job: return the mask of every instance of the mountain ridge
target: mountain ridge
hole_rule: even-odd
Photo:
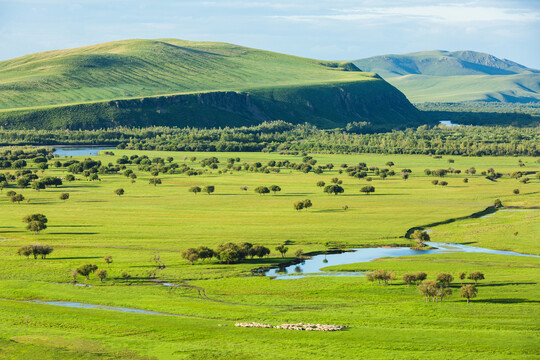
[[[406,97],[376,74],[361,71],[351,62],[310,59],[238,46],[233,44],[166,39],[148,40],[137,39],[106,43],[77,48],[36,53],[0,62],[0,124],[6,127],[86,128],[114,126],[216,126],[248,125],[263,121],[280,119],[294,123],[311,122],[321,127],[343,127],[350,122],[370,122],[375,129],[390,129],[422,125],[424,121],[420,112],[410,104]],[[207,101],[212,98],[220,101]]]

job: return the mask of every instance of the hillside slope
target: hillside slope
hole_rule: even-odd
[[[451,52],[437,50],[398,55],[386,55],[357,60],[352,62],[362,70],[377,73],[399,89],[414,103],[433,102],[493,101],[502,102],[540,102],[540,71],[526,67],[506,59],[500,59],[488,54],[471,51],[463,51]]]
[[[266,120],[281,119],[295,123],[312,122],[322,127],[342,126],[351,121],[369,121],[375,128],[388,129],[423,124],[420,114],[399,91],[374,74],[359,71],[352,63],[323,61],[292,56],[222,43],[196,42],[172,39],[155,40],[127,40],[72,49],[38,53],[0,62],[0,125],[13,128],[56,128],[60,127],[87,128],[119,125],[226,126],[237,124],[250,124]]]

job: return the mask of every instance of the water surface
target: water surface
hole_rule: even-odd
[[[52,154],[57,155],[60,157],[79,156],[98,156],[99,151],[106,150],[113,150],[117,148],[110,146],[105,146],[101,145],[93,146],[84,145],[78,146],[71,146],[65,145],[67,146],[54,146],[55,150]]]

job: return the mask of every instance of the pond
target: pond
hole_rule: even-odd
[[[327,271],[321,270],[322,268],[335,265],[341,265],[364,262],[369,262],[379,258],[388,257],[396,257],[456,252],[475,253],[482,253],[504,255],[535,257],[540,257],[536,255],[524,254],[508,251],[503,251],[488,249],[460,244],[446,243],[426,242],[425,244],[435,248],[430,250],[416,250],[404,247],[398,248],[388,248],[384,247],[372,248],[361,248],[339,254],[317,255],[300,263],[280,268],[270,269],[264,274],[275,279],[299,279],[308,276],[364,276],[364,273],[354,272],[343,272]]]
[[[59,157],[80,156],[98,156],[99,151],[106,150],[112,150],[117,149],[113,146],[98,145],[94,146],[84,145],[79,146],[75,145],[71,146],[72,145],[58,145],[53,147],[55,148],[53,155],[58,155]]]
[[[83,303],[63,301],[50,301],[30,300],[29,302],[48,305],[68,307],[90,309],[97,309],[117,311],[133,313],[154,315],[177,316],[181,316],[183,315],[170,314],[151,311],[139,309],[119,307],[100,305]]]

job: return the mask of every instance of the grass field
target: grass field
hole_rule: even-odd
[[[100,175],[101,181],[92,183],[83,179],[41,191],[15,189],[31,201],[13,205],[5,195],[0,195],[0,359],[39,359],[156,358],[160,359],[265,358],[331,359],[338,355],[353,358],[464,358],[529,359],[538,355],[539,292],[538,281],[539,259],[483,254],[438,254],[378,261],[330,269],[359,271],[382,268],[395,271],[399,278],[404,271],[426,271],[430,280],[439,272],[483,271],[487,278],[480,283],[478,297],[469,304],[459,297],[459,283],[453,281],[454,294],[442,303],[425,303],[414,285],[408,288],[399,280],[390,286],[371,285],[362,277],[309,277],[298,280],[272,280],[263,276],[251,276],[251,270],[291,260],[295,250],[324,251],[326,241],[340,241],[348,246],[409,245],[412,241],[403,237],[409,228],[472,214],[492,205],[497,197],[506,206],[534,207],[540,203],[539,180],[535,178],[526,186],[506,176],[493,182],[478,173],[491,168],[504,174],[520,170],[540,171],[536,158],[445,156],[441,159],[425,156],[386,155],[314,155],[319,164],[333,163],[336,167],[319,175],[283,169],[277,174],[252,173],[245,171],[221,174],[214,170],[199,176],[159,175],[164,183],[155,187],[147,183],[150,176],[128,164],[138,175],[136,183],[121,175]],[[483,219],[467,219],[432,228],[432,241],[461,242],[478,246],[539,254],[537,212],[499,212]],[[190,265],[180,254],[187,247],[203,245],[214,247],[226,241],[246,241],[271,247],[271,257],[230,265],[214,263]],[[242,162],[278,160],[302,161],[300,156],[254,153],[191,153],[128,151],[114,150],[116,156],[97,156],[105,165],[122,155],[148,154],[150,158],[171,156],[180,164],[185,157],[197,156],[197,162],[188,164],[198,169],[201,158],[218,156],[221,170],[229,157],[240,157]],[[396,174],[406,167],[413,172],[406,182],[399,175],[382,180],[373,175],[374,194],[364,195],[358,191],[369,182],[338,173],[341,164],[354,165],[361,161],[383,168],[388,161],[394,161]],[[351,325],[346,331],[330,333],[234,327],[234,321],[278,323],[305,322]],[[93,275],[85,287],[62,284],[71,281],[71,269],[85,263],[94,263],[105,270],[104,255],[114,256],[103,285]],[[107,310],[72,308],[33,303],[26,300],[67,301],[149,310],[181,316],[135,314]],[[448,187],[434,186],[424,170],[450,167],[463,170],[476,166],[477,175],[447,175]],[[45,260],[28,260],[15,254],[20,245],[38,242],[54,246],[54,252]],[[39,212],[48,215],[49,227],[37,236],[25,231],[22,216]],[[343,180],[344,193],[336,196],[324,194],[315,184],[321,179],[327,183],[335,176]],[[283,189],[279,194],[258,195],[253,190],[256,186],[277,184]],[[167,267],[154,279],[148,278],[157,253]],[[188,193],[189,186],[216,185],[213,195]],[[293,202],[309,198],[314,206],[306,211],[294,211]],[[283,259],[273,248],[289,240],[289,251]],[[52,167],[44,175],[66,176],[66,172]],[[166,287],[158,282],[182,283],[193,287]],[[61,192],[70,192],[70,199],[64,202],[58,198]],[[119,187],[127,191],[121,198],[113,193]],[[120,277],[124,270],[133,276],[129,281]],[[520,188],[519,196],[512,193],[514,188]],[[517,167],[520,158],[526,167]]]

